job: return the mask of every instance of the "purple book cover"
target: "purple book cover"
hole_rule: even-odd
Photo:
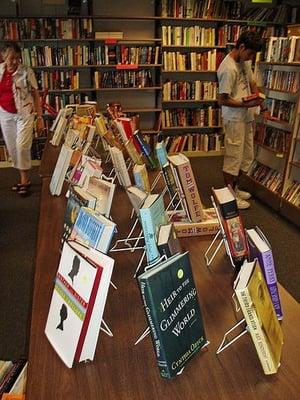
[[[267,240],[259,228],[256,227],[256,229],[251,229],[247,230],[248,241],[250,253],[250,262],[257,258],[261,267],[263,273],[269,290],[276,314],[279,320],[283,319],[283,314],[280,300],[277,282],[277,278],[275,268],[272,250]]]

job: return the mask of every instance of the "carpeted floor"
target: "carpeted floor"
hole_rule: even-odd
[[[27,356],[29,340],[29,325],[31,310],[37,232],[40,203],[40,180],[36,168],[32,173],[32,182],[31,195],[23,199],[17,194],[11,191],[11,186],[18,181],[15,171],[11,168],[0,169],[0,247],[1,251],[0,264],[1,277],[0,282],[0,359],[15,360],[22,356]]]
[[[20,198],[9,189],[16,180],[16,173],[11,169],[0,169],[0,247],[1,251],[0,264],[1,279],[0,284],[0,359],[9,359],[13,360],[28,354],[29,336],[29,329],[31,310],[37,234],[41,182],[36,169],[32,174],[32,194],[26,198]],[[274,257],[279,281],[299,302],[300,298],[300,254],[299,250],[300,236],[300,230],[268,208],[257,199],[252,199],[250,209],[241,212],[245,227],[250,228],[258,225],[268,238],[273,248]],[[192,165],[203,202],[207,207],[211,207],[210,195],[212,186],[217,188],[224,186],[222,176],[222,162],[220,158],[210,157],[212,158],[192,158]]]

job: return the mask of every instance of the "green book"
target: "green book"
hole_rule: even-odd
[[[162,262],[140,275],[138,279],[152,338],[153,343],[161,376],[164,378],[171,378],[177,375],[200,349],[207,343],[200,309],[193,277],[191,265],[189,259],[189,252],[182,254],[177,254]]]

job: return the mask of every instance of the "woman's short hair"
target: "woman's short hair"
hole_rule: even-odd
[[[12,42],[7,42],[1,49],[1,54],[4,59],[6,58],[7,54],[11,51],[15,53],[16,54],[21,56],[21,50],[20,46],[16,43]]]

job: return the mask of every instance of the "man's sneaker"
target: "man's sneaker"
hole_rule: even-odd
[[[238,197],[236,199],[238,209],[244,210],[242,209],[248,209],[250,207],[250,203],[249,202]]]
[[[251,194],[249,192],[243,191],[237,188],[235,190],[236,197],[242,200],[249,200],[251,198]]]

